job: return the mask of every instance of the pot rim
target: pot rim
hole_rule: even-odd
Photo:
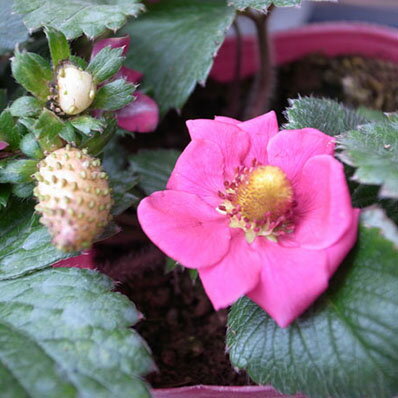
[[[331,57],[339,55],[346,55],[351,54],[365,56],[393,62],[398,64],[398,29],[381,25],[359,22],[325,22],[306,25],[302,27],[276,32],[270,35],[271,45],[271,53],[276,66],[297,60],[311,53],[319,52]],[[220,49],[209,76],[220,82],[227,82],[234,79],[235,56],[236,52],[235,37],[231,36],[226,39]],[[243,39],[244,56],[242,60],[241,78],[247,77],[255,73],[258,68],[258,55],[256,49],[256,37],[246,35]]]

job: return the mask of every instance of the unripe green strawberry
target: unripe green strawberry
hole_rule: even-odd
[[[100,167],[100,160],[92,157],[86,151],[68,146],[54,151],[38,164],[39,169],[35,176],[38,182],[33,194],[40,200],[35,209],[42,214],[40,221],[48,227],[53,238],[53,244],[62,251],[75,251],[88,248],[92,243],[95,237],[101,233],[110,220],[110,211],[112,203],[107,175]]]
[[[78,67],[71,63],[65,62],[58,68],[56,78],[57,103],[60,109],[67,115],[75,115],[80,113],[87,109],[91,104],[95,96],[96,88],[92,75],[88,72],[82,70]]]

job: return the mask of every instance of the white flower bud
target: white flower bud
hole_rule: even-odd
[[[57,76],[58,104],[63,112],[68,115],[75,115],[81,113],[89,107],[93,101],[96,91],[96,87],[93,81],[93,78],[91,74],[78,68],[78,67],[70,63],[65,63],[58,69]]]

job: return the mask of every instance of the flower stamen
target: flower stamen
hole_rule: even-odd
[[[278,167],[269,165],[265,166],[261,165],[256,159],[253,159],[250,168],[244,166],[236,168],[236,174],[233,180],[224,182],[225,192],[219,192],[219,197],[225,200],[218,206],[217,211],[227,216],[230,220],[230,228],[242,228],[245,233],[247,242],[252,243],[257,236],[263,236],[276,242],[278,237],[293,232],[294,226],[292,221],[294,204],[292,187],[284,172]]]

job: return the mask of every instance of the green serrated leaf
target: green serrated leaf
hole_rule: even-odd
[[[34,159],[40,159],[44,158],[44,154],[34,134],[32,133],[27,133],[22,139],[20,143],[20,150],[26,155]]]
[[[63,258],[71,257],[59,251],[51,245],[50,240],[51,240],[46,228],[40,224],[37,217],[33,215],[33,205],[25,201],[21,202],[17,201],[9,201],[6,208],[0,210],[0,280],[5,279],[14,278],[36,270],[48,267],[55,262]]]
[[[122,65],[125,58],[122,54],[123,52],[123,48],[112,48],[111,46],[107,46],[97,53],[95,57],[91,60],[86,70],[92,74],[97,84],[98,83],[103,82],[111,77],[119,70]]]
[[[35,134],[39,144],[42,149],[49,152],[53,151],[64,146],[63,142],[59,135],[65,127],[65,123],[57,116],[52,112],[45,108],[42,112],[39,117],[35,122],[33,126],[33,130]]]
[[[91,38],[98,36],[103,33],[108,29],[115,31],[119,29],[126,21],[128,16],[135,16],[144,9],[143,5],[137,0],[115,0],[111,2],[104,0],[88,0],[84,1],[76,0],[71,0],[67,2],[63,0],[15,0],[15,11],[24,16],[23,21],[28,29],[32,31],[36,30],[44,26],[50,26],[60,31],[70,40],[78,37],[84,34]]]
[[[21,159],[19,160],[12,160],[8,161],[4,164],[0,164],[0,183],[19,183],[32,182],[32,176],[37,170],[37,160]]]
[[[39,99],[39,100],[43,102],[47,101],[47,97],[50,95],[49,84],[52,79],[52,72],[50,64],[44,58],[37,54],[28,52],[22,52],[16,51],[14,56],[11,60],[12,73],[17,82]]]
[[[117,123],[114,117],[107,116],[104,121],[105,123],[105,127],[102,133],[97,132],[91,137],[86,137],[87,139],[83,142],[81,146],[87,149],[90,154],[94,156],[98,156],[103,151],[105,147],[114,136],[116,131]]]
[[[134,44],[134,49],[127,55],[126,64],[130,67],[144,73],[144,79],[142,87],[153,92],[155,100],[159,104],[162,114],[171,108],[181,108],[195,87],[197,82],[203,83],[206,79],[213,63],[213,59],[223,41],[225,35],[235,16],[235,11],[232,7],[228,7],[224,1],[204,0],[168,0],[149,6],[149,11],[122,30],[131,36],[141,38]]]
[[[120,109],[130,103],[133,99],[132,93],[135,91],[135,86],[123,79],[118,79],[99,88],[96,94],[95,98],[91,107],[93,109],[99,109],[108,111],[112,111]]]
[[[56,268],[33,273],[13,280],[0,280],[0,367],[2,394],[6,391],[9,396],[16,397],[59,398],[90,397],[103,398],[128,396],[134,398],[146,398],[150,396],[147,386],[140,376],[154,369],[147,347],[142,339],[130,327],[141,317],[131,302],[119,293],[110,292],[112,284],[108,278],[93,271],[74,268]]]
[[[109,176],[110,180],[109,181],[113,191],[112,198],[113,196],[114,204],[112,210],[112,215],[118,215],[133,205],[138,203],[138,197],[130,191],[138,184],[139,179],[128,164],[128,154],[118,140],[118,137],[114,137],[105,148],[103,158],[103,167]]]
[[[158,149],[156,150],[140,150],[137,154],[130,156],[130,161],[133,169],[140,177],[139,187],[144,191],[147,196],[154,192],[165,189],[168,180],[177,160],[177,159],[181,152],[176,150],[162,149]]]
[[[234,366],[246,369],[253,380],[260,384],[271,384],[280,391],[290,394],[301,392],[311,397],[357,398],[368,397],[389,398],[398,392],[398,347],[396,337],[398,330],[398,303],[396,292],[398,277],[397,259],[398,253],[398,231],[380,209],[371,209],[362,213],[359,238],[356,246],[345,260],[332,280],[326,293],[303,315],[288,328],[282,329],[259,307],[245,297],[233,306],[229,315],[227,341],[231,360]]]
[[[0,112],[2,112],[7,106],[8,101],[7,94],[7,90],[5,89],[0,89]]]
[[[166,274],[174,270],[178,266],[178,262],[177,262],[173,259],[169,257],[166,257],[165,268],[165,272]]]
[[[87,61],[82,58],[81,58],[77,56],[71,55],[69,58],[70,61],[74,64],[79,67],[83,70],[85,70],[86,69],[88,65]]]
[[[340,137],[338,141],[339,146],[342,151],[338,156],[343,161],[356,169],[353,179],[364,184],[374,184],[381,185],[380,196],[385,197],[398,198],[398,122],[384,121],[386,122],[378,122],[360,126],[358,129],[350,131]]]
[[[347,108],[335,101],[330,99],[309,97],[304,97],[297,99],[289,100],[289,106],[285,111],[288,123],[282,127],[286,129],[300,129],[308,127],[315,128],[331,136],[335,136],[355,128],[359,125],[369,121],[353,110]]]
[[[64,127],[59,134],[60,137],[67,142],[72,144],[77,146],[80,142],[80,140],[76,133],[76,132],[70,121],[69,121],[64,124]]]
[[[53,65],[55,67],[61,62],[70,58],[71,54],[69,44],[64,34],[56,29],[49,27],[45,27],[45,33],[47,38]]]
[[[0,18],[0,53],[3,53],[8,50],[14,50],[15,46],[19,43],[24,41],[28,39],[28,33],[22,21],[22,18],[14,13],[12,11],[13,2],[9,0],[0,0],[0,7],[1,11]]]
[[[6,206],[11,193],[11,185],[7,184],[0,184],[0,211],[1,209],[1,208]]]
[[[12,185],[12,194],[19,198],[25,199],[30,198],[32,197],[34,188],[35,187],[35,183],[31,182],[27,182],[23,183],[20,183]]]
[[[253,8],[259,10],[266,10],[273,4],[273,0],[228,0],[228,5],[232,6],[241,11],[246,9],[247,8]],[[301,0],[291,0],[300,3]]]
[[[6,141],[9,145],[9,149],[14,150],[18,149],[19,144],[21,137],[20,132],[14,119],[10,111],[6,109],[0,115],[0,141]]]
[[[94,131],[102,132],[104,128],[104,122],[99,119],[97,119],[87,115],[84,115],[71,119],[70,122],[76,129],[80,131],[84,134],[89,136],[93,134]]]
[[[272,5],[279,7],[287,7],[300,6],[303,0],[228,0],[228,5],[232,6],[241,11],[247,8],[253,8],[261,11],[265,11]],[[335,0],[328,0],[331,1],[337,1]],[[318,0],[312,0],[315,1],[320,1]]]
[[[12,116],[17,117],[31,117],[38,116],[42,108],[42,104],[35,97],[29,96],[20,97],[12,103],[9,109]]]

